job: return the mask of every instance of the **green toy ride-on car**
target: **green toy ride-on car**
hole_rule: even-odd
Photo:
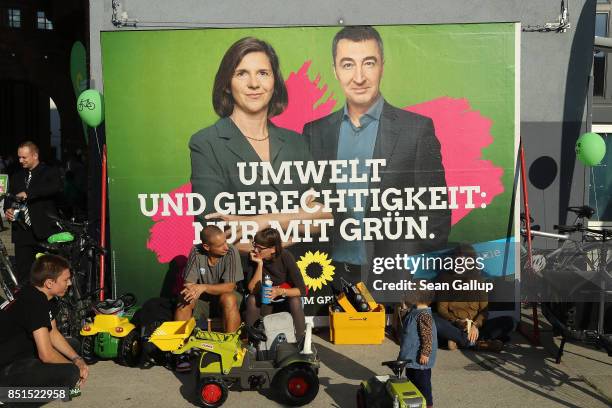
[[[181,354],[197,348],[202,351],[196,373],[197,379],[196,400],[204,407],[214,408],[219,407],[225,402],[230,386],[246,390],[272,387],[278,394],[281,403],[292,406],[306,405],[316,397],[319,387],[318,373],[319,363],[316,350],[311,343],[311,333],[312,325],[307,325],[307,333],[302,345],[296,344],[292,319],[289,313],[283,312],[263,317],[263,328],[253,328],[242,325],[235,333],[219,333],[195,328],[195,319],[184,322],[165,322],[152,335],[149,340],[163,351],[171,351],[175,354]],[[240,339],[241,329],[246,329],[249,336],[249,344],[243,345]]]
[[[124,302],[125,296],[120,299],[103,301],[97,304],[94,309],[97,313],[92,323],[85,324],[79,333],[82,337],[81,354],[87,363],[94,363],[98,358],[107,359],[114,359],[121,364],[132,367],[138,365],[142,348],[140,335],[134,324],[130,323],[129,319],[133,314],[133,310],[128,303]],[[136,303],[134,299],[129,303]],[[124,312],[125,308],[129,311]]]
[[[412,382],[402,375],[405,367],[409,362],[405,360],[383,362],[382,364],[389,367],[394,373],[394,376],[376,376],[362,382],[357,393],[357,408],[426,408],[426,401],[422,394]]]

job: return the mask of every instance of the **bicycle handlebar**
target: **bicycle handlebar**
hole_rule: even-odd
[[[49,218],[58,223],[63,227],[67,229],[80,230],[86,229],[88,227],[89,223],[90,222],[85,221],[81,223],[76,222],[63,219],[53,214],[48,214]]]

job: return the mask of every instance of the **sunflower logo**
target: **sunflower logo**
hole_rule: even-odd
[[[307,251],[305,255],[301,256],[297,263],[303,277],[305,284],[309,289],[314,290],[322,289],[322,287],[333,280],[335,267],[331,264],[332,260],[328,258],[327,253],[317,251],[315,252]]]

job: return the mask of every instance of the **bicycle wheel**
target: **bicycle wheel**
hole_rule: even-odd
[[[10,301],[14,299],[14,294],[18,287],[18,282],[16,278],[14,266],[10,260],[8,253],[4,244],[0,238],[0,287],[3,293],[3,296],[5,299]]]
[[[77,337],[79,330],[76,330],[75,318],[74,307],[70,303],[69,299],[61,298],[57,299],[58,305],[58,310],[55,316],[56,324],[59,332],[65,337]],[[64,296],[67,297],[68,293]]]
[[[90,247],[86,247],[81,249],[78,255],[78,263],[77,261],[78,268],[77,272],[79,275],[79,289],[82,296],[83,297],[97,298],[98,291],[100,287],[99,283],[97,267],[98,264],[96,251]]]
[[[70,308],[66,310],[69,315],[66,323],[70,326],[68,330],[74,338],[75,337],[80,336],[80,330],[85,324],[91,313],[93,303],[91,294],[82,293],[80,289],[82,286],[80,276],[77,271],[75,272],[72,285],[69,292],[65,296],[65,302]]]
[[[14,296],[12,290],[6,285],[4,279],[3,280],[0,276],[0,306],[1,304],[0,308],[1,310],[4,306],[4,301],[6,301],[10,302],[14,300]]]
[[[611,284],[612,258],[612,242],[591,242],[587,243],[577,243],[574,247],[561,251],[550,268],[544,275],[549,296],[549,301],[556,302],[581,302],[598,301],[604,284],[609,288]]]

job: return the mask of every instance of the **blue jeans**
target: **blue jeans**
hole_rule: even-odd
[[[514,322],[511,316],[503,316],[486,320],[482,328],[480,328],[479,340],[492,340],[497,339],[504,340],[508,335],[514,326]],[[449,321],[434,313],[434,319],[436,326],[439,340],[451,340],[457,343],[458,346],[464,348],[469,346],[469,341],[466,332],[454,325]]]

